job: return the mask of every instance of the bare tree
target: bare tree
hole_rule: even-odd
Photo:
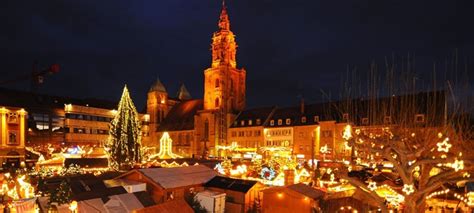
[[[345,89],[343,94],[346,98],[337,104],[340,113],[348,113],[353,116],[348,120],[348,124],[353,126],[344,132],[344,137],[353,150],[353,158],[352,165],[375,165],[383,162],[393,165],[393,173],[399,176],[404,185],[398,191],[404,195],[404,212],[422,212],[425,207],[426,197],[433,192],[441,189],[447,185],[474,180],[472,173],[474,168],[473,159],[473,153],[462,151],[467,147],[472,147],[472,127],[467,100],[471,95],[466,87],[462,87],[456,82],[445,80],[445,86],[440,89],[437,83],[435,66],[429,89],[422,90],[417,76],[414,71],[413,60],[408,57],[399,70],[394,62],[386,63],[385,81],[377,72],[377,66],[372,63],[367,80],[367,84],[363,86],[361,78],[351,78],[352,82],[344,85]],[[347,170],[341,170],[336,174],[359,188],[366,194],[367,198],[376,201],[383,211],[387,211],[387,200],[379,196],[374,190],[374,182],[370,181],[365,182],[357,178],[349,177]],[[360,95],[364,86],[367,91],[367,95]]]

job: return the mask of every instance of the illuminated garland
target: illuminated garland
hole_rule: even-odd
[[[182,158],[182,157],[172,152],[172,140],[170,137],[168,132],[164,132],[160,140],[160,150],[158,154],[154,155],[154,157],[156,156],[160,159],[169,159]]]
[[[269,167],[263,167],[260,173],[261,178],[267,180],[273,180],[275,177],[276,173],[274,169]]]

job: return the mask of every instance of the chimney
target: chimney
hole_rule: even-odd
[[[305,112],[305,107],[304,98],[301,98],[300,109],[301,114],[304,114]]]

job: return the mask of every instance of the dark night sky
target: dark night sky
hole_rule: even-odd
[[[5,80],[30,71],[33,60],[38,60],[41,64],[60,63],[61,72],[48,78],[40,91],[45,93],[78,97],[91,97],[115,100],[119,98],[124,83],[128,84],[136,103],[140,108],[144,106],[147,91],[158,75],[170,94],[174,95],[180,83],[184,82],[193,96],[201,99],[203,90],[203,70],[210,66],[210,45],[212,33],[216,30],[221,4],[219,0],[166,0],[144,1],[117,0],[111,1],[83,0],[28,1],[18,0],[6,0],[0,8],[1,79]],[[457,47],[461,56],[471,59],[474,55],[474,0],[461,1],[365,0],[228,0],[228,5],[232,28],[239,46],[237,58],[239,67],[247,69],[247,98],[249,106],[278,105],[296,104],[300,93],[309,101],[318,101],[322,91],[336,92],[348,66],[356,66],[363,71],[372,60],[382,62],[385,56],[415,53],[419,73],[428,73],[434,61],[443,61]],[[27,89],[29,84],[25,82],[7,86],[13,88]]]

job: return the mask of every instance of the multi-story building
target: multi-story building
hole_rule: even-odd
[[[159,139],[164,132],[169,132],[173,142],[173,152],[186,157],[199,156],[208,154],[216,156],[228,156],[234,154],[241,155],[249,152],[271,155],[274,150],[285,151],[300,158],[329,158],[348,159],[352,153],[343,138],[343,133],[347,125],[355,125],[364,128],[387,125],[392,125],[391,120],[397,116],[397,112],[408,107],[400,105],[400,100],[414,98],[419,100],[416,104],[419,111],[410,116],[416,116],[416,121],[422,123],[428,110],[426,99],[423,94],[398,96],[383,98],[372,98],[365,100],[357,100],[321,103],[308,105],[303,102],[297,106],[287,107],[265,107],[250,109],[245,109],[245,84],[246,70],[237,68],[236,57],[236,44],[234,35],[230,29],[230,22],[225,5],[222,10],[218,24],[219,30],[213,34],[211,47],[212,53],[211,67],[204,71],[204,92],[203,99],[192,99],[184,86],[181,87],[176,98],[170,98],[164,86],[159,80],[154,83],[148,93],[147,112],[150,116],[150,145],[157,146]],[[445,108],[444,95],[436,105],[442,112]],[[433,119],[440,119],[438,112]],[[379,115],[383,112],[385,116]]]
[[[25,143],[26,123],[26,119],[27,113],[23,108],[8,107],[0,106],[0,142],[1,140],[0,149],[0,163],[3,165],[8,164],[8,166],[18,166],[25,158]]]
[[[70,104],[66,104],[64,107],[65,117],[64,122],[65,142],[68,145],[83,145],[102,146],[107,139],[110,121],[112,120],[117,112],[116,109],[110,109]],[[143,143],[148,143],[148,131],[149,114],[139,114],[142,125]]]
[[[116,111],[117,103],[108,101],[93,99],[80,99],[39,94],[15,90],[0,88],[0,104],[24,109],[28,113],[25,117],[25,128],[26,132],[24,140],[23,146],[29,146],[38,148],[40,150],[46,150],[47,147],[67,147],[79,145],[82,146],[92,146],[101,147],[107,139],[110,120],[112,120]],[[149,118],[148,114],[139,114],[142,124],[143,143],[148,143],[148,124]]]
[[[261,108],[249,109],[241,111],[230,127],[228,131],[228,139],[231,143],[231,147],[227,147],[227,151],[231,149],[234,151],[238,150],[242,152],[257,152],[260,148],[264,146],[263,141],[265,141],[265,126],[268,122],[268,118],[270,117],[273,112],[275,107],[265,107]]]
[[[390,127],[398,125],[402,122],[408,126],[428,128],[443,125],[446,118],[446,101],[444,92],[428,92],[364,100],[353,100],[346,102],[332,102],[306,105],[302,102],[299,106],[281,108],[277,107],[269,108],[264,107],[245,110],[238,115],[229,129],[230,141],[238,147],[246,147],[246,151],[256,147],[260,154],[269,154],[273,151],[285,151],[300,158],[309,159],[313,158],[324,159],[349,159],[352,155],[350,146],[346,145],[343,135],[348,125],[362,130],[379,131],[384,127]],[[263,130],[263,136],[256,138],[255,129]],[[234,148],[237,152],[243,149]],[[402,112],[404,117],[399,117]]]

